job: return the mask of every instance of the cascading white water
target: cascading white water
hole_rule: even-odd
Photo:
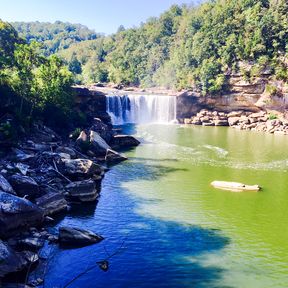
[[[137,95],[132,94],[128,95],[111,95],[107,96],[107,111],[111,117],[113,125],[121,125],[127,123],[169,123],[176,120],[176,96],[143,95]]]

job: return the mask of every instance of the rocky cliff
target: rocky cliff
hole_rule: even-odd
[[[106,111],[106,94],[100,91],[96,90],[88,89],[87,87],[79,86],[77,86],[73,87],[73,88],[75,96],[75,102],[74,109],[81,113],[84,113],[87,118],[88,122],[92,122],[94,118],[98,118],[102,120],[105,124],[111,124],[111,119],[109,115]]]
[[[262,110],[274,110],[285,114],[288,107],[288,85],[282,81],[273,81],[269,79],[269,75],[264,74],[259,77],[249,81],[244,79],[241,75],[235,75],[229,76],[228,83],[226,91],[223,91],[220,95],[210,96],[212,95],[203,96],[193,92],[185,92],[177,96],[177,118],[182,119],[193,116],[202,109],[214,110],[226,112],[228,113],[232,111],[239,110],[252,112],[256,112]]]

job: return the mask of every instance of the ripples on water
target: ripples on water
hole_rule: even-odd
[[[126,131],[134,131],[144,144],[127,153],[130,160],[114,167],[106,175],[97,209],[93,205],[74,207],[68,216],[59,221],[59,225],[72,225],[90,229],[103,235],[106,239],[99,244],[72,250],[57,250],[50,265],[45,287],[61,287],[85,268],[102,259],[119,248],[124,239],[125,244],[121,252],[111,259],[108,273],[96,269],[81,278],[70,287],[203,287],[233,287],[237,288],[288,287],[288,231],[286,227],[288,220],[287,168],[288,162],[288,152],[286,148],[286,138],[213,127],[184,128],[176,125],[145,125],[147,126],[126,127]],[[209,183],[215,179],[260,184],[265,188],[260,193],[233,193],[212,188]]]

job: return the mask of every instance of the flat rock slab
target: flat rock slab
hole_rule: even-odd
[[[67,202],[64,197],[60,192],[48,191],[47,193],[40,197],[35,200],[37,205],[44,210],[44,215],[52,215],[58,213],[62,211],[66,211],[67,209]]]
[[[76,181],[69,184],[65,187],[70,196],[74,199],[81,200],[79,201],[86,202],[91,202],[96,200],[98,196],[98,193],[95,182],[92,180],[84,180],[82,181]]]

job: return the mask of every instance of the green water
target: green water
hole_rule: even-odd
[[[215,285],[221,287],[288,287],[288,186],[288,153],[287,144],[288,138],[284,136],[242,131],[221,127],[208,127],[168,125],[145,125],[136,127],[135,135],[143,139],[144,143],[128,154],[133,164],[145,163],[146,168],[152,167],[154,178],[137,177],[121,184],[129,196],[148,201],[141,201],[135,210],[138,214],[166,221],[174,221],[182,225],[196,225],[204,228],[215,229],[230,239],[229,244],[219,251],[205,253],[185,260],[199,263],[204,267],[217,267],[225,271]],[[264,189],[258,193],[252,192],[235,193],[214,189],[209,184],[214,180],[235,181],[250,184],[258,184]]]

